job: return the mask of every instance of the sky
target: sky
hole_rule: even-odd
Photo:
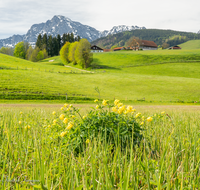
[[[62,0],[0,0],[0,39],[7,38],[15,34],[25,35],[32,25],[44,22],[52,19],[54,15],[60,15],[65,16],[74,21],[77,21],[85,25],[88,25],[101,31],[105,30],[109,30],[114,26],[123,25],[145,27],[148,29],[169,29],[178,31],[197,32],[200,30],[200,0],[133,0]]]

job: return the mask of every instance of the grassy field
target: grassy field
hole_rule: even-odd
[[[179,45],[183,50],[191,50],[200,49],[200,40],[191,40],[189,41],[188,41]]]
[[[73,107],[68,111],[68,106],[61,111],[60,106],[50,107],[42,107],[38,108],[34,107],[25,108],[21,107],[10,107],[1,108],[0,113],[0,123],[1,127],[0,134],[0,168],[1,181],[0,185],[1,189],[53,189],[57,190],[68,189],[82,190],[91,189],[151,189],[198,189],[200,185],[199,172],[200,153],[199,149],[200,143],[199,128],[200,110],[199,106],[188,107],[184,106],[164,107],[151,107],[138,106],[135,112],[116,116],[128,121],[131,118],[135,121],[134,126],[140,125],[143,130],[140,133],[143,137],[139,145],[134,145],[133,140],[127,141],[126,148],[117,143],[111,143],[111,139],[107,138],[107,131],[101,131],[96,139],[89,133],[94,134],[94,127],[95,122],[94,118],[98,115],[99,119],[105,119],[106,114],[113,115],[112,112],[107,114],[100,108],[92,114],[89,113],[90,105],[86,106],[78,106],[81,110],[81,117],[77,112],[73,112]],[[78,155],[75,142],[80,136],[74,136],[80,129],[83,123],[87,124],[87,118],[92,123],[91,127],[87,128],[87,133],[83,133],[83,128],[81,136],[85,139],[82,150]],[[61,118],[61,113],[75,124],[64,137],[60,136],[67,126]],[[152,118],[152,121],[147,121],[148,116]],[[120,133],[116,133],[117,138],[121,137]],[[137,116],[139,111],[142,115]],[[106,129],[109,130],[109,124]],[[123,132],[122,136],[126,136]],[[102,105],[100,101],[99,106]],[[54,115],[51,113],[55,111]]]
[[[94,54],[93,69],[88,72],[80,70],[77,66],[64,67],[59,57],[54,57],[38,63],[33,63],[28,61],[7,56],[0,54],[0,73],[1,77],[0,90],[0,95],[1,99],[28,99],[66,100],[66,93],[68,96],[68,101],[92,101],[92,99],[98,97],[111,100],[117,98],[127,101],[143,101],[151,103],[167,103],[180,102],[184,103],[193,102],[199,102],[200,98],[200,91],[198,87],[200,84],[200,50],[184,50],[178,51],[168,50],[160,51],[143,51],[135,52],[131,51],[103,53],[98,53]],[[95,89],[99,89],[100,95]]]

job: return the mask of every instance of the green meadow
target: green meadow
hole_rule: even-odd
[[[189,41],[188,41],[179,45],[183,50],[191,50],[200,49],[200,40],[191,40]]]
[[[70,64],[65,68],[59,57],[54,57],[35,63],[20,59],[0,54],[0,73],[1,77],[0,90],[0,95],[1,99],[32,100],[44,99],[51,100],[66,100],[66,93],[69,100],[90,101],[95,98],[107,99],[111,100],[115,98],[128,101],[164,102],[180,102],[184,103],[199,102],[200,98],[200,91],[198,87],[200,83],[200,50],[160,50],[156,51],[126,51],[102,53],[95,53],[93,56],[93,66],[89,71],[81,70],[78,66],[74,66]],[[98,93],[95,89],[99,89]]]

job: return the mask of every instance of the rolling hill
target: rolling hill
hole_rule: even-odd
[[[77,67],[63,67],[59,57],[55,57],[42,61],[44,62],[35,63],[0,54],[0,74],[1,78],[0,89],[0,98],[7,99],[65,99],[66,93],[70,100],[89,98],[98,98],[100,94],[94,89],[99,88],[101,98],[110,99],[119,98],[117,99],[136,101],[144,100],[153,102],[157,102],[161,101],[166,102],[190,102],[199,101],[200,95],[200,89],[198,88],[200,84],[200,50],[183,50],[179,51],[161,50],[159,51],[141,51],[137,52],[131,51],[127,51],[103,53],[98,53],[94,54],[93,68],[92,72],[84,72]]]
[[[188,49],[189,50],[196,49],[200,49],[200,40],[191,40],[184,43],[178,45],[183,49],[186,50]]]

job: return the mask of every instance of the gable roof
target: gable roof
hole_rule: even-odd
[[[92,47],[91,45],[91,50],[103,50],[103,49],[95,45],[93,45]]]
[[[157,44],[156,46],[155,42],[146,40],[140,40],[140,46],[152,47],[156,47],[157,49]]]

